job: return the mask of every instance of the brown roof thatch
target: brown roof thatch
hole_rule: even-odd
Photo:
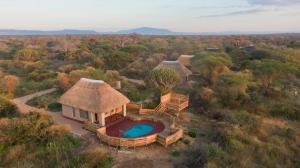
[[[191,65],[191,61],[193,57],[194,59],[194,55],[182,55],[176,60],[185,66],[190,66]]]
[[[162,61],[158,66],[153,69],[159,69],[168,68],[173,69],[179,74],[181,78],[185,78],[190,75],[192,74],[192,72],[182,64],[180,62],[176,61]]]
[[[98,80],[94,80],[83,78],[80,80],[60,98],[59,103],[84,110],[87,111],[93,112],[100,113],[108,112],[112,110],[130,102],[128,98],[113,88],[108,84],[103,81]]]

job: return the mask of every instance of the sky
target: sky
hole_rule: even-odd
[[[0,29],[20,29],[43,30],[78,29],[86,29],[100,31],[114,31],[142,27],[147,27],[164,28],[179,32],[215,32],[234,31],[253,32],[257,31],[272,32],[300,32],[300,0],[0,0]]]

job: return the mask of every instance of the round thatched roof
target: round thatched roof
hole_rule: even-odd
[[[113,109],[120,107],[125,104],[129,103],[130,101],[127,97],[113,88],[108,84],[103,81],[99,80],[94,80],[83,78],[82,78],[70,89],[60,98],[59,103],[69,106],[81,109],[86,111],[99,113],[103,113],[111,111]]]
[[[182,55],[176,60],[179,62],[183,65],[186,66],[190,66],[191,65],[191,61],[194,57],[194,55]]]
[[[158,66],[153,69],[158,69],[169,68],[173,69],[179,74],[181,78],[185,78],[187,76],[191,75],[192,73],[189,69],[184,66],[184,65],[177,61],[162,61]]]

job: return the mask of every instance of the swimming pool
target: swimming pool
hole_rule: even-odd
[[[122,137],[127,138],[134,138],[143,136],[148,134],[152,132],[154,128],[151,124],[137,124],[131,127],[131,128],[127,130],[122,133]]]
[[[106,133],[107,135],[112,137],[129,138],[137,138],[146,136],[151,135],[157,133],[159,133],[163,131],[165,127],[164,126],[161,122],[148,119],[136,120],[128,118],[124,118],[123,120],[110,126],[106,128]]]

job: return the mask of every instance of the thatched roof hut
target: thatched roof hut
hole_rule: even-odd
[[[185,66],[191,66],[191,61],[194,57],[194,55],[182,55],[176,60]]]
[[[108,84],[103,81],[98,80],[94,80],[83,78],[80,80],[60,98],[59,103],[84,110],[94,112],[106,112],[112,109],[117,108],[121,106],[130,102],[128,98],[113,88]]]
[[[182,80],[182,82],[187,80],[189,75],[193,74],[192,73],[189,69],[184,66],[184,65],[177,61],[162,61],[158,66],[153,69],[161,69],[168,68],[173,69],[178,73]]]
[[[103,81],[99,80],[94,80],[82,78],[70,89],[60,98],[58,102],[62,104],[62,115],[67,118],[81,122],[90,121],[93,123],[98,123],[102,126],[104,126],[106,122],[116,119],[116,116],[126,116],[126,106],[130,101],[127,97],[113,88],[108,84]]]

